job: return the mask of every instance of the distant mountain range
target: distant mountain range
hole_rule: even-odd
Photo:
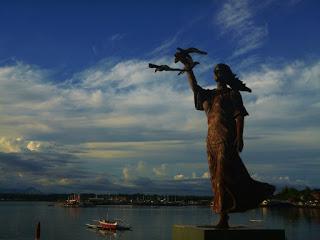
[[[39,190],[33,187],[28,187],[26,188],[19,189],[11,188],[0,188],[0,193],[7,193],[24,194],[42,194],[44,193]]]

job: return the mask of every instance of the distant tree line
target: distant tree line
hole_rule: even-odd
[[[280,192],[274,196],[274,199],[284,200],[288,200],[296,202],[299,201],[305,201],[320,200],[320,199],[318,199],[320,196],[320,189],[312,189],[308,187],[304,188],[303,190],[299,190],[295,188],[286,186],[286,187],[283,188],[281,192]]]

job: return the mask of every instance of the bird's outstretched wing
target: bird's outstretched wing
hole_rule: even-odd
[[[205,55],[208,53],[206,52],[193,47],[185,49],[179,48],[178,46],[177,50],[184,54],[196,53],[199,54]]]
[[[186,69],[172,68],[167,65],[158,65],[151,63],[149,63],[149,68],[154,68],[155,70],[155,72],[160,71],[179,71],[178,75],[185,73],[187,71],[191,71],[195,66],[199,64],[199,62],[194,62],[190,54],[195,53],[204,55],[208,53],[207,52],[199,50],[199,49],[191,47],[191,48],[184,49],[180,48],[177,48],[178,51],[175,54],[175,59],[174,61],[175,63],[180,62],[186,65]]]
[[[158,65],[150,63],[149,64],[149,68],[155,68],[155,72],[160,71],[184,71],[183,69],[173,68],[172,68],[167,65]]]

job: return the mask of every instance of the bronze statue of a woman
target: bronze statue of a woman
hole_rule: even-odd
[[[194,93],[195,108],[205,112],[208,120],[207,152],[210,176],[212,189],[214,193],[213,211],[221,215],[216,228],[228,228],[228,213],[241,212],[258,207],[263,200],[271,196],[275,190],[274,186],[254,180],[250,176],[239,155],[243,148],[243,137],[244,117],[248,115],[243,103],[241,95],[239,91],[252,91],[248,87],[233,74],[229,66],[225,64],[217,64],[214,69],[214,78],[217,83],[217,88],[212,90],[205,90],[198,85],[192,69],[194,64],[191,58],[183,58],[179,59],[185,66],[185,68],[191,88]]]

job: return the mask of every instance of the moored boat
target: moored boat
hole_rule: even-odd
[[[101,229],[108,230],[117,230],[118,223],[117,221],[102,219],[98,221],[98,223]]]
[[[97,224],[86,224],[87,227],[96,229],[101,230],[107,230],[111,231],[120,230],[131,230],[131,226],[130,226],[121,220],[117,219],[118,220],[113,220],[102,219],[98,220],[93,220],[97,222]]]
[[[69,198],[64,202],[63,206],[66,207],[70,207],[74,208],[79,207],[80,203],[80,194],[73,194],[67,197]]]

